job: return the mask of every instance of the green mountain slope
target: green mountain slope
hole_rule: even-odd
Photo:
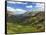
[[[22,15],[14,16],[13,15],[9,17],[8,16],[7,23],[7,32],[10,33],[20,33],[33,32],[44,32],[45,30],[45,13],[43,12],[37,12],[39,13],[35,13],[34,15],[31,13],[27,13],[23,15],[22,13]],[[29,16],[24,16],[26,15],[31,15]]]

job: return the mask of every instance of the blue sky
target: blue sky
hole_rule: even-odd
[[[38,10],[38,12],[41,8],[41,11],[44,7],[44,4],[37,3],[29,2],[15,2],[7,1],[7,10],[13,12],[15,14],[22,14],[28,11],[29,13],[29,11],[32,12],[34,10]]]

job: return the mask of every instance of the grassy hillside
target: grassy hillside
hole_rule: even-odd
[[[35,15],[31,14],[34,16],[21,16],[23,15],[19,16],[11,16],[7,18],[7,33],[26,33],[31,32],[29,33],[34,32],[44,32],[45,30],[45,26],[44,28],[45,24],[45,15],[44,14],[46,13],[42,12],[38,12],[38,13],[33,14]],[[28,13],[28,15],[30,14],[32,13]]]

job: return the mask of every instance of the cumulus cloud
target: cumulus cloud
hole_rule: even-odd
[[[21,9],[17,9],[19,8],[15,9],[10,7],[7,7],[7,9],[10,13],[11,14],[15,15],[16,14],[23,14],[28,11]]]
[[[10,11],[15,11],[15,9],[11,7],[7,7],[7,10]]]
[[[15,4],[15,2],[11,1],[7,1],[7,3]]]
[[[7,3],[16,4],[28,4],[26,3],[20,2],[8,1],[7,2]]]
[[[15,14],[15,9],[10,7],[7,7],[7,13],[11,15],[15,15],[16,13]]]
[[[36,8],[37,6],[38,11],[44,11],[44,3],[36,3]]]
[[[15,9],[17,15],[18,14],[24,14],[26,11],[27,10],[19,9]]]
[[[9,1],[19,1],[17,0],[6,0]]]
[[[26,3],[20,2],[16,2],[14,3],[21,4],[28,4]]]
[[[26,6],[26,8],[32,8],[32,5],[28,5],[30,6]]]

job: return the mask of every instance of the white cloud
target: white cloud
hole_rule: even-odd
[[[36,8],[37,6],[38,11],[44,11],[44,3],[36,3]]]
[[[16,14],[23,14],[28,11],[21,9],[14,9],[16,10]]]
[[[44,4],[42,3],[36,3],[36,7],[44,7]]]
[[[7,1],[7,3],[15,4],[15,2],[11,1]]]
[[[8,14],[13,15],[17,14],[15,13],[15,9],[10,7],[7,7],[7,10]]]
[[[10,7],[7,7],[7,10],[10,11],[15,11],[15,9]]]
[[[26,3],[20,2],[16,2],[14,3],[21,4],[28,4]]]
[[[8,12],[11,12],[9,14],[15,15],[16,14],[23,14],[27,11],[25,10],[16,8],[18,9],[16,9],[9,7],[7,7]]]
[[[26,6],[26,8],[32,8],[32,5],[28,5],[30,6]]]
[[[28,4],[26,3],[20,2],[8,1],[7,2],[7,3],[16,4]]]

